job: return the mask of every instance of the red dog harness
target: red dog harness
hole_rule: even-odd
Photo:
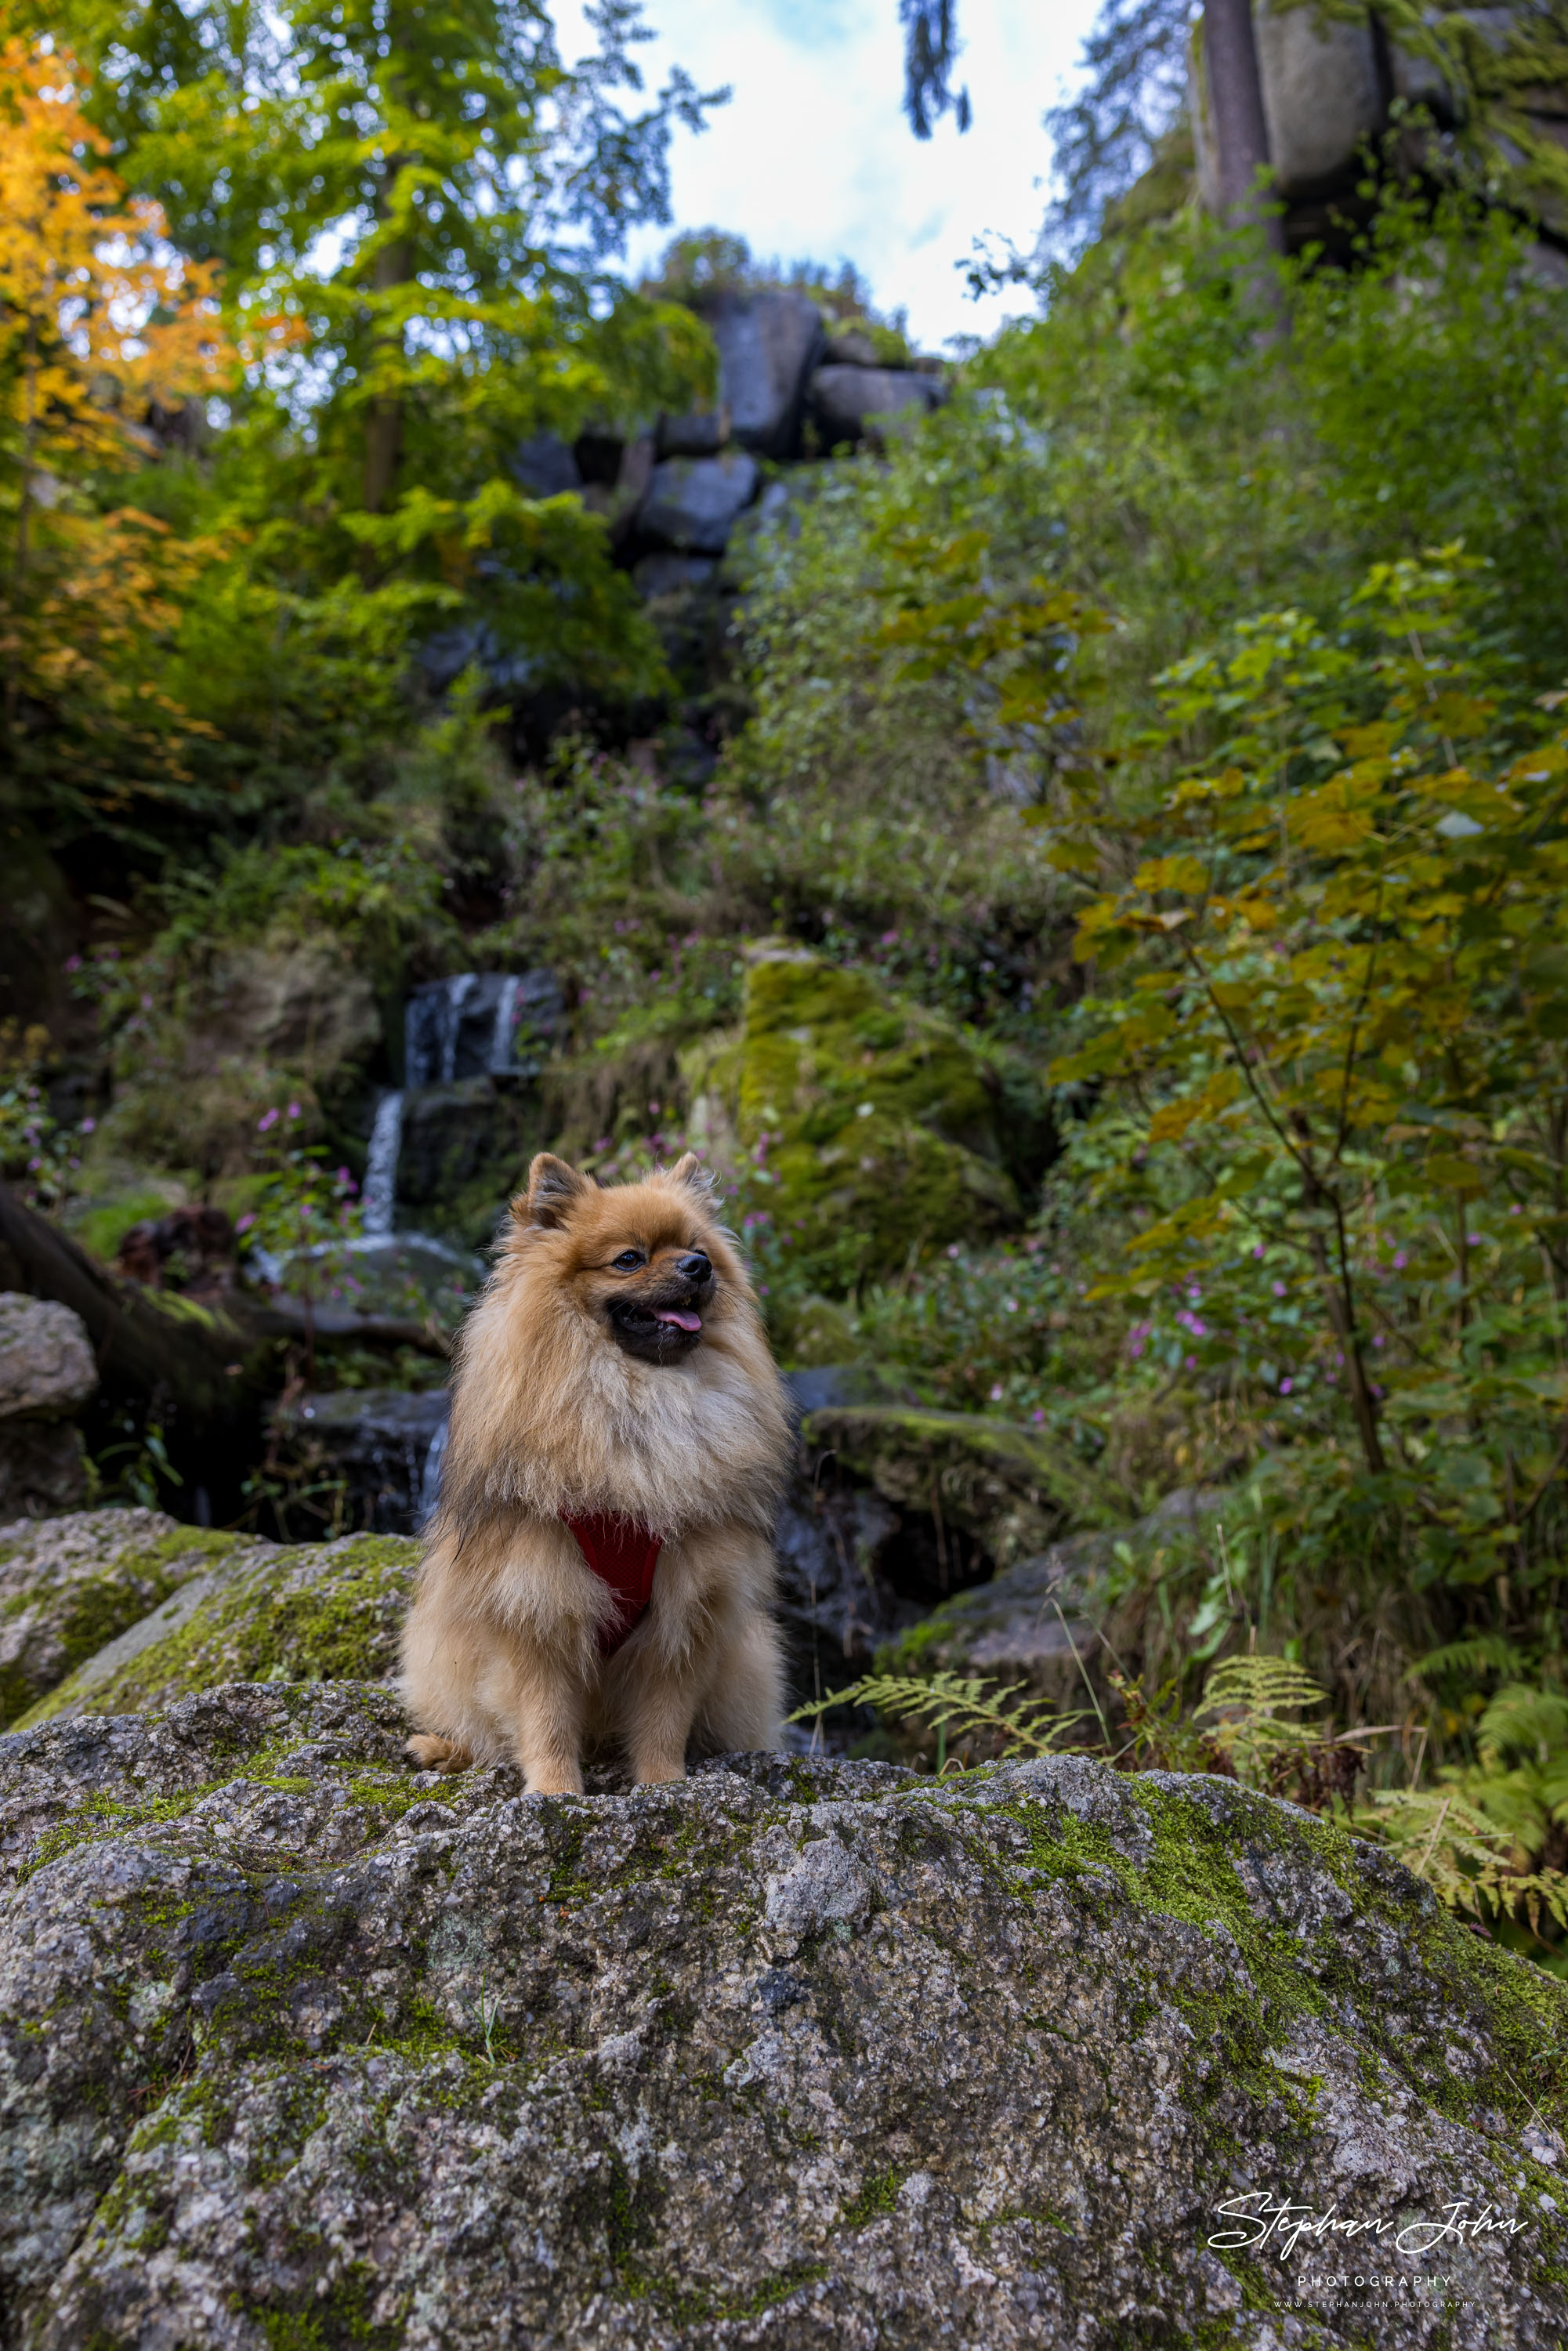
[[[588,1566],[613,1592],[620,1605],[619,1619],[601,1627],[599,1638],[601,1654],[611,1656],[622,1645],[648,1610],[664,1538],[635,1521],[612,1515],[593,1514],[578,1517],[563,1516],[562,1522],[573,1535]]]

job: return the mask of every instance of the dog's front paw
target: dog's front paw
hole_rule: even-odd
[[[433,1735],[420,1734],[412,1737],[405,1742],[405,1751],[419,1769],[448,1772],[455,1772],[468,1769],[473,1759],[467,1750],[458,1743]]]

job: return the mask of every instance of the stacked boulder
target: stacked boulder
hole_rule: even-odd
[[[1568,140],[1568,98],[1539,38],[1542,23],[1531,12],[1512,6],[1428,14],[1424,35],[1402,38],[1375,8],[1305,6],[1298,0],[1254,0],[1252,21],[1270,165],[1291,247],[1336,237],[1373,156],[1391,132],[1399,138],[1408,162],[1449,176],[1448,150],[1457,137],[1487,163],[1487,175],[1506,199],[1538,220],[1543,238],[1536,249],[1537,274],[1560,283],[1568,278],[1568,200],[1561,153]],[[1223,210],[1216,133],[1200,16],[1189,47],[1188,113],[1194,131],[1198,191],[1207,210]]]
[[[648,597],[699,586],[714,577],[744,517],[782,506],[778,484],[769,507],[763,467],[861,446],[877,447],[940,404],[945,395],[942,361],[907,353],[899,336],[858,326],[831,327],[816,303],[798,288],[771,287],[719,296],[704,309],[720,360],[718,399],[713,408],[659,418],[654,425],[628,439],[588,432],[570,445],[550,434],[538,434],[514,454],[513,471],[522,486],[536,497],[574,493],[607,518],[617,551]]]

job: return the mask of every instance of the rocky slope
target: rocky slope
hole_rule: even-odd
[[[1166,2345],[1558,2345],[1568,2328],[1556,2083],[1568,1990],[1454,1927],[1405,1873],[1314,1821],[1211,1780],[1125,1779],[1071,1758],[936,1782],[882,1765],[731,1758],[675,1786],[575,1800],[526,1797],[506,1769],[442,1783],[404,1768],[396,1704],[374,1684],[212,1689],[161,1717],[54,1723],[0,1740],[0,1853],[14,1884],[0,1910],[0,2243],[7,2339],[48,2351],[133,2345],[559,2346]],[[1272,2196],[1387,2232],[1285,2245],[1254,2218]]]

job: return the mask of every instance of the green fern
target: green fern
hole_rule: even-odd
[[[1225,1659],[1208,1675],[1196,1720],[1206,1725],[1206,1738],[1245,1784],[1268,1786],[1278,1781],[1283,1769],[1323,1745],[1327,1734],[1322,1723],[1304,1724],[1283,1717],[1326,1704],[1326,1693],[1306,1670],[1292,1661],[1274,1656],[1255,1655]]]
[[[1483,1815],[1455,1784],[1424,1790],[1382,1791],[1357,1816],[1357,1828],[1374,1833],[1416,1876],[1429,1885],[1448,1908],[1483,1919],[1511,1917],[1521,1908],[1533,1932],[1539,1934],[1542,1910],[1568,1929],[1568,1876],[1557,1870],[1521,1871],[1512,1865],[1518,1847],[1514,1830]]]
[[[1522,1654],[1500,1634],[1484,1634],[1447,1644],[1432,1650],[1414,1661],[1409,1668],[1410,1675],[1429,1680],[1471,1677],[1482,1673],[1517,1676],[1526,1670],[1527,1662]]]
[[[1545,1769],[1568,1760],[1568,1697],[1559,1691],[1533,1687],[1515,1682],[1499,1690],[1484,1710],[1476,1729],[1481,1764],[1490,1771],[1520,1761]]]
[[[1043,1705],[1004,1694],[976,1679],[964,1679],[950,1672],[939,1672],[926,1679],[874,1674],[800,1708],[786,1719],[793,1722],[821,1717],[829,1706],[865,1705],[898,1720],[924,1720],[941,1733],[958,1738],[982,1732],[1001,1740],[1000,1754],[1037,1756],[1057,1751],[1070,1729],[1088,1718],[1084,1712],[1061,1714]]]

